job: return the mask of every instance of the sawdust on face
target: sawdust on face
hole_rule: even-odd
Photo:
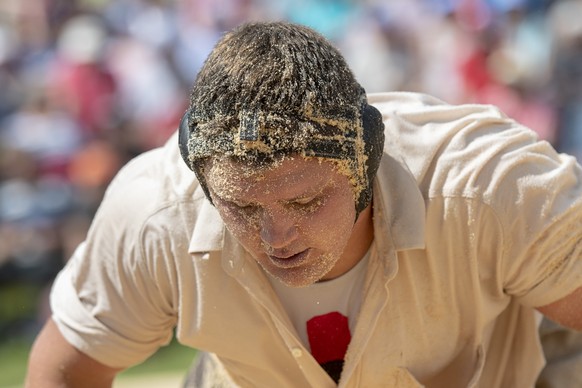
[[[320,280],[330,279],[339,276],[352,266],[348,261],[359,260],[344,253],[354,226],[355,213],[353,185],[344,173],[339,172],[334,162],[296,155],[283,157],[275,163],[260,168],[235,161],[226,157],[218,157],[209,161],[205,169],[206,180],[214,203],[229,230],[267,272],[289,286],[299,287],[309,285]]]

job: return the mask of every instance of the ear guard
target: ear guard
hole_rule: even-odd
[[[365,104],[362,110],[362,124],[363,130],[364,152],[367,157],[366,162],[366,172],[368,185],[360,194],[359,198],[356,204],[356,209],[358,214],[366,208],[370,203],[372,199],[373,182],[380,164],[383,153],[383,148],[385,139],[384,126],[381,113],[376,108],[369,104]]]
[[[361,112],[362,138],[364,144],[365,166],[365,176],[356,180],[366,182],[365,187],[360,191],[359,196],[355,204],[357,215],[370,204],[372,197],[372,183],[378,169],[383,152],[384,136],[384,126],[381,113],[374,107],[364,102]],[[190,123],[191,112],[189,109],[182,118],[179,128],[179,147],[181,156],[185,163],[195,174],[208,200],[212,201],[202,169],[201,159],[191,158],[190,141],[191,136],[197,129],[197,125]],[[343,160],[345,159],[354,160],[357,156],[354,147],[346,147],[339,141],[335,140],[319,141],[314,140],[306,146],[305,153],[312,156]],[[358,171],[352,171],[353,174],[358,174]],[[347,154],[346,149],[350,150]]]
[[[180,154],[183,160],[186,164],[194,173],[208,200],[212,203],[212,199],[204,176],[199,161],[190,160],[190,155],[188,143],[192,131],[196,130],[196,126],[190,126],[189,122],[190,110],[187,110],[180,121],[179,128],[178,138]]]

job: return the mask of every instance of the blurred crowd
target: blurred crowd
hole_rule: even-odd
[[[0,339],[17,331],[34,330],[39,319],[46,317],[46,293],[54,276],[84,236],[109,180],[129,158],[163,143],[174,130],[187,104],[190,87],[203,61],[223,32],[247,20],[289,20],[312,26],[337,44],[367,92],[401,90],[426,92],[451,103],[474,102],[495,104],[508,114],[532,128],[561,151],[577,155],[582,161],[582,0],[280,0],[0,0]],[[34,298],[17,298],[23,286],[32,287]]]

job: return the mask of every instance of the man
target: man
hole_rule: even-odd
[[[195,386],[295,387],[365,386],[430,387],[532,387],[543,364],[538,335],[539,312],[565,326],[582,330],[582,169],[571,156],[559,155],[547,144],[491,106],[451,106],[428,96],[408,93],[365,94],[338,51],[313,30],[288,23],[247,24],[225,35],[210,54],[194,85],[190,106],[176,139],[131,161],[111,184],[86,239],[56,280],[52,294],[53,316],[37,340],[31,355],[28,386],[108,386],[119,370],[142,361],[170,340],[174,328],[179,342],[204,352],[190,379]]]

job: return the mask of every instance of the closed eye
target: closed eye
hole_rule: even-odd
[[[242,210],[248,210],[256,208],[257,205],[250,203],[245,202],[241,202],[229,201],[230,204],[235,207]]]
[[[245,202],[236,200],[228,200],[220,198],[221,203],[222,202],[229,207],[233,209],[240,210],[248,211],[256,208],[257,206],[258,205],[249,202]]]
[[[303,205],[307,205],[314,201],[317,197],[315,196],[311,196],[313,197],[297,198],[292,201],[293,204]]]

